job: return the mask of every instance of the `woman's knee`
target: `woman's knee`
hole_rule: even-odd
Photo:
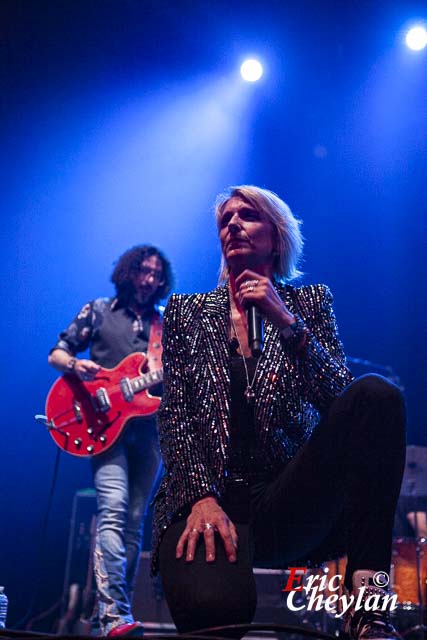
[[[217,557],[214,563],[207,563],[204,556],[204,549],[201,543],[197,549],[194,561],[188,564],[183,558],[177,560],[175,556],[175,547],[182,527],[177,522],[167,530],[160,546],[160,572],[166,597],[174,622],[180,632],[216,626],[236,624],[247,624],[252,621],[256,607],[256,587],[251,565],[247,551],[240,549],[236,563],[230,563],[220,547],[221,541],[217,540]]]
[[[400,389],[393,383],[381,375],[370,373],[355,379],[346,389],[353,395],[356,395],[358,398],[367,402],[383,403],[389,406],[404,409],[404,398]]]

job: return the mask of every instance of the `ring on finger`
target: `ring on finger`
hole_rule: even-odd
[[[249,280],[245,282],[245,284],[247,288],[247,290],[252,291],[253,291],[255,287],[259,284],[259,280]]]
[[[204,529],[206,530],[210,530],[214,528],[212,524],[208,522],[204,524]]]
[[[192,528],[190,531],[190,533],[199,533],[198,529],[196,528]]]

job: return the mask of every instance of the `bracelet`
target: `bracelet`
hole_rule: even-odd
[[[66,367],[67,372],[74,372],[75,367],[77,360],[75,357],[71,357],[68,361]]]
[[[294,315],[295,321],[290,325],[289,325],[279,332],[283,339],[284,338],[286,345],[295,348],[302,347],[305,343],[308,331],[303,320],[297,315]]]

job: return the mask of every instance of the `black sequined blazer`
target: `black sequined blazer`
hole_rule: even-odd
[[[227,469],[227,452],[230,429],[230,356],[228,322],[230,312],[228,286],[224,285],[206,294],[172,295],[164,315],[163,338],[164,393],[158,415],[160,442],[166,473],[156,498],[153,528],[153,568],[155,572],[158,546],[162,533],[181,509],[207,494],[222,495]],[[276,289],[289,310],[304,321],[307,332],[304,349],[297,352],[270,321],[265,320],[265,340],[254,385],[255,395],[255,416],[259,431],[258,438],[266,459],[266,470],[278,472],[310,436],[319,419],[320,414],[353,378],[347,369],[332,307],[332,295],[325,285],[314,285],[297,287],[275,283]]]

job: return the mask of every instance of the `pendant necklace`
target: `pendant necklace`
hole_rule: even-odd
[[[230,318],[233,331],[238,343],[245,370],[247,385],[246,389],[244,393],[248,405],[253,405],[256,395],[253,388],[257,373],[260,360],[258,358],[255,370],[254,375],[250,383],[248,369],[241,344],[239,338],[234,321],[232,315],[231,308],[230,310]]]

